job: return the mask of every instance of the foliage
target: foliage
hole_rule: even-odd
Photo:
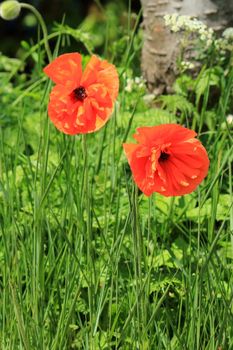
[[[121,80],[121,91],[115,111],[109,123],[97,133],[87,135],[88,155],[88,167],[85,162],[83,138],[79,135],[71,137],[58,132],[46,117],[48,97],[51,86],[41,72],[45,60],[40,43],[31,46],[23,45],[24,55],[20,61],[0,56],[1,77],[0,82],[1,109],[0,114],[0,300],[0,336],[2,349],[125,349],[233,349],[232,269],[233,251],[232,232],[233,226],[232,179],[233,144],[232,129],[226,118],[232,111],[233,74],[229,59],[222,65],[209,65],[209,60],[203,62],[203,67],[193,79],[187,72],[178,77],[174,85],[175,94],[159,97],[148,104],[145,95],[145,83],[136,79],[139,75],[135,64],[138,60],[140,33],[128,31],[128,40],[116,38],[117,43],[107,41],[106,48],[115,47],[112,56],[117,64]],[[173,122],[184,123],[199,132],[199,137],[208,150],[211,163],[208,177],[195,193],[182,197],[168,198],[155,194],[148,199],[135,188],[122,148],[122,142],[130,139],[138,126]],[[65,25],[57,25],[49,40],[56,40],[54,55],[69,50],[69,40],[75,35],[87,49],[90,42],[83,31],[82,38]],[[127,91],[127,79],[133,79],[131,91]],[[24,69],[29,62],[33,70]],[[95,41],[91,50],[97,49]]]

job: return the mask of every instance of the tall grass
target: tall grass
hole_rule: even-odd
[[[208,177],[195,193],[179,198],[164,198],[157,194],[147,198],[141,194],[134,184],[122,148],[122,143],[134,133],[136,126],[160,123],[160,119],[154,110],[137,112],[137,100],[132,101],[134,106],[128,113],[126,92],[121,93],[114,113],[107,125],[95,134],[69,136],[59,133],[46,116],[48,96],[52,85],[34,74],[30,80],[12,88],[2,102],[2,117],[3,125],[0,129],[0,293],[0,331],[1,349],[7,350],[26,349],[82,349],[86,350],[111,349],[131,350],[136,349],[188,349],[233,349],[233,238],[232,173],[233,147],[231,129],[218,127],[224,121],[232,94],[233,82],[232,73],[226,81],[226,87],[221,92],[212,130],[203,129],[209,91],[207,90],[200,119],[194,114],[196,129],[201,131],[199,136],[208,150],[211,163]],[[129,39],[129,50],[126,54],[123,69],[130,64],[135,31]],[[35,49],[38,59],[34,69],[37,73],[42,66],[40,45],[36,44]],[[54,56],[58,55],[62,37],[58,37]],[[11,76],[10,72],[6,77],[5,84]],[[122,75],[122,87],[126,83]]]

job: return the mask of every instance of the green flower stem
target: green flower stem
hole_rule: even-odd
[[[137,339],[141,345],[143,342],[143,327],[146,323],[145,317],[146,317],[144,298],[145,298],[145,288],[141,289],[143,285],[143,274],[142,270],[143,260],[143,240],[141,228],[139,208],[138,197],[138,186],[134,183],[132,199],[132,231],[133,247],[134,259],[135,279],[136,285],[137,305],[136,310],[137,324],[138,330],[137,328],[139,338]]]
[[[83,189],[84,189],[83,193],[84,197],[84,205],[83,209],[86,214],[86,224],[85,226],[86,232],[84,232],[86,239],[86,250],[87,264],[89,272],[88,299],[89,299],[90,321],[90,350],[94,349],[93,339],[94,325],[94,273],[95,275],[94,268],[93,256],[92,241],[92,235],[91,212],[90,191],[89,180],[90,182],[89,173],[88,153],[87,140],[87,135],[83,133],[82,138],[83,155],[84,165],[84,185]],[[83,204],[83,199],[82,202]]]
[[[48,39],[48,35],[47,28],[43,19],[43,18],[37,9],[33,6],[29,4],[25,3],[20,3],[21,7],[29,10],[35,15],[38,21],[41,26],[43,34],[44,40],[45,50],[46,50],[49,61],[50,63],[52,60],[52,54],[50,48]]]

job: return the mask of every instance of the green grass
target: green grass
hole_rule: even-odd
[[[205,89],[201,111],[199,103],[185,106],[180,116],[176,115],[176,106],[173,99],[165,98],[164,109],[156,110],[138,102],[140,90],[129,95],[124,90],[125,78],[121,76],[121,93],[113,116],[104,128],[94,134],[70,136],[59,133],[47,118],[47,103],[51,85],[42,76],[43,55],[37,44],[29,50],[37,54],[33,74],[25,80],[22,73],[15,71],[15,64],[1,76],[0,179],[0,346],[2,350],[33,349],[86,349],[159,350],[191,349],[202,350],[233,349],[233,235],[232,168],[233,155],[232,130],[224,121],[231,102],[233,83],[233,73],[229,73],[211,115],[207,109],[210,96],[210,89]],[[141,194],[133,183],[127,162],[122,150],[122,142],[131,138],[137,126],[157,124],[174,121],[186,122],[200,131],[199,137],[208,151],[211,163],[208,177],[193,194],[177,198],[164,198],[156,193],[148,199]],[[124,71],[126,66],[130,66],[133,49],[133,36],[129,42],[129,49],[119,70]],[[55,55],[61,42],[59,34]],[[15,83],[8,82],[14,73]],[[193,115],[193,120],[188,120],[189,113]]]

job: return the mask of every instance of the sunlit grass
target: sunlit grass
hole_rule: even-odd
[[[19,84],[7,84],[11,76],[20,81],[21,73],[14,68],[5,75],[2,85],[3,93],[1,112],[0,145],[0,286],[1,290],[0,307],[0,337],[2,349],[92,349],[144,349],[233,349],[233,304],[232,274],[233,244],[232,167],[233,154],[232,129],[220,127],[225,121],[233,86],[233,72],[228,75],[213,117],[212,129],[203,128],[209,93],[207,89],[199,116],[194,114],[191,123],[200,132],[199,137],[208,151],[211,163],[208,177],[193,194],[178,198],[165,198],[157,194],[147,198],[134,186],[121,143],[131,137],[137,126],[159,124],[178,117],[170,114],[169,108],[157,111],[145,105],[138,106],[141,91],[128,95],[123,88],[111,119],[104,128],[94,134],[71,136],[60,134],[47,118],[47,103],[51,84],[44,79],[42,72]],[[129,41],[129,50],[123,60],[124,66],[118,67],[121,72],[131,65],[134,31]],[[29,50],[38,54],[34,70],[39,73],[44,63],[37,45]],[[55,57],[59,52],[61,39],[58,35]],[[122,88],[127,84],[122,73],[121,80]],[[186,115],[183,111],[180,120],[187,121]]]

